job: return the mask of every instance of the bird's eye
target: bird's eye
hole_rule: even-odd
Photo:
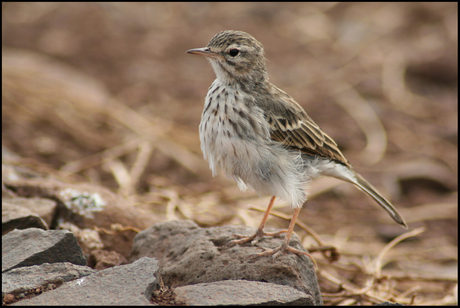
[[[237,49],[230,49],[232,50],[228,50],[230,51],[228,52],[231,57],[235,57],[241,52]]]

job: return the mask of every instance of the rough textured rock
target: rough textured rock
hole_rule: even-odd
[[[152,293],[157,281],[154,276],[158,269],[158,265],[156,260],[149,258],[143,258],[131,264],[114,267],[100,271],[95,274],[88,276],[69,282],[54,290],[49,291],[33,298],[20,301],[13,305],[132,305],[151,305],[150,301]]]
[[[296,305],[309,306],[314,305],[312,297],[291,287],[269,283],[241,280],[228,280],[219,282],[207,283],[203,283],[194,285],[179,287],[174,290],[175,298],[176,302],[183,302],[189,305],[210,305],[214,306],[227,305],[237,305],[241,306],[254,305]]]
[[[41,265],[17,268],[4,273],[2,273],[2,294],[12,294],[17,295],[31,293],[37,289],[41,292],[47,290],[49,285],[53,284],[58,286],[66,282],[96,273],[96,271],[86,266],[81,266],[65,262],[62,263],[45,263]]]
[[[301,257],[295,254],[289,253],[282,254],[274,260],[270,257],[250,258],[255,254],[261,252],[258,247],[272,249],[281,245],[283,239],[268,237],[262,239],[253,246],[249,243],[245,245],[222,249],[226,242],[235,234],[249,235],[255,232],[255,228],[240,226],[231,226],[211,228],[201,228],[191,221],[172,221],[157,224],[141,232],[136,236],[130,261],[146,256],[158,258],[162,276],[166,285],[173,287],[227,280],[243,280],[267,282],[282,285],[290,286],[311,296],[315,305],[321,305],[322,301],[318,284],[312,261],[306,256]],[[290,245],[298,249],[304,250],[299,243],[298,237],[293,235]]]
[[[2,272],[16,268],[35,265],[39,265],[45,263],[68,262],[78,265],[86,265],[86,260],[82,253],[81,249],[78,245],[75,236],[70,232],[66,230],[53,230],[45,231],[41,229],[34,228],[30,228],[25,230],[15,230],[3,236],[2,237]]]

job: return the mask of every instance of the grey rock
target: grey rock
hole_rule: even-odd
[[[11,231],[15,229],[40,228],[39,229],[47,230],[48,226],[46,222],[37,214],[33,212],[28,209],[23,207],[4,200],[2,200],[2,235],[6,234]]]
[[[10,199],[5,198],[1,201],[3,206],[6,204],[20,206],[27,209],[41,217],[46,223],[49,227],[51,225],[53,217],[55,213],[57,205],[56,201],[45,198],[41,198],[33,197],[29,198],[19,197],[9,198]],[[25,229],[24,227],[20,229]]]
[[[309,306],[314,305],[312,297],[291,287],[268,283],[240,280],[229,280],[217,282],[207,283],[202,283],[194,285],[179,287],[174,290],[175,298],[176,302],[183,302],[187,305],[211,305],[215,306],[220,305],[256,306],[261,305],[305,305]]]
[[[16,195],[29,198],[34,197],[55,200],[57,204],[53,222],[69,222],[81,229],[93,229],[95,225],[100,228],[110,229],[115,223],[124,226],[134,226],[140,229],[150,226],[155,216],[147,215],[147,210],[141,210],[123,198],[102,187],[89,183],[67,183],[55,178],[38,175],[32,177],[29,170],[23,170],[15,166],[2,166],[2,179],[5,187],[13,191]],[[113,234],[101,233],[100,237],[105,249],[109,251],[115,251],[125,256],[129,255],[136,232],[131,230],[127,230]],[[3,172],[7,169],[11,172]],[[50,226],[52,229],[57,226]]]
[[[78,279],[64,284],[60,287],[42,294],[31,299],[25,299],[12,305],[119,305],[151,305],[150,300],[154,289],[157,284],[157,280],[154,276],[158,269],[158,264],[156,260],[149,258],[143,258],[131,264],[114,267],[100,271],[95,274]]]
[[[2,274],[2,294],[12,294],[17,295],[21,293],[31,293],[31,291],[36,289],[45,290],[51,283],[58,286],[66,282],[96,273],[96,271],[88,267],[76,265],[66,262],[62,263],[52,263],[54,264],[45,263],[38,266],[32,266],[13,269]]]
[[[181,286],[227,280],[242,280],[266,282],[282,285],[290,286],[310,296],[314,305],[322,305],[322,301],[319,287],[313,264],[309,257],[288,253],[283,254],[274,259],[270,256],[255,258],[250,257],[262,251],[257,247],[272,249],[280,246],[284,238],[275,238],[271,237],[263,238],[253,246],[249,243],[244,245],[237,245],[227,249],[223,248],[227,241],[235,234],[250,235],[255,232],[255,228],[240,226],[232,226],[209,228],[201,228],[191,221],[170,221],[157,224],[139,233],[135,239],[131,256],[131,261],[147,256],[157,258],[165,285],[176,288]],[[293,234],[290,245],[297,249],[305,251],[301,245],[297,236]]]
[[[46,231],[35,228],[31,228],[24,230],[15,230],[3,236],[2,237],[2,272],[10,270],[15,268],[42,264],[45,263],[68,262],[78,265],[86,265],[86,260],[82,253],[80,246],[78,246],[77,240],[73,234],[66,230],[52,230]]]

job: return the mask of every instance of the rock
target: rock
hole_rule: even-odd
[[[121,255],[114,251],[109,252],[104,250],[94,250],[90,255],[88,259],[88,265],[95,269],[100,270],[112,267],[130,263]]]
[[[309,257],[288,253],[282,254],[274,260],[271,256],[256,258],[250,258],[255,254],[260,252],[257,247],[272,249],[281,245],[283,239],[270,237],[263,238],[252,247],[250,243],[241,246],[237,245],[227,249],[222,248],[226,242],[235,234],[249,235],[255,232],[255,228],[242,226],[232,226],[209,228],[201,228],[191,221],[171,221],[153,225],[152,227],[139,233],[134,240],[131,262],[145,256],[154,257],[158,260],[165,285],[177,288],[181,286],[229,280],[242,280],[266,282],[293,287],[311,297],[313,305],[323,305],[313,264]],[[298,249],[305,251],[301,246],[297,236],[293,234],[290,245]]]
[[[34,197],[30,198],[18,197],[12,198],[3,198],[2,203],[3,207],[5,204],[12,205],[20,206],[29,210],[39,216],[46,222],[47,226],[51,226],[53,218],[55,214],[57,203],[53,200],[42,198]]]
[[[49,285],[52,284],[59,286],[66,282],[96,273],[96,271],[86,266],[81,266],[66,262],[60,263],[45,263],[38,266],[32,266],[17,268],[13,269],[2,274],[2,294],[9,294],[18,295],[21,293],[28,294],[33,293],[37,290],[41,293],[42,291],[46,291]]]
[[[203,283],[175,288],[174,293],[176,302],[183,302],[189,305],[210,305],[214,306],[229,305],[247,306],[258,305],[289,305],[310,306],[315,304],[311,296],[295,289],[291,287],[276,284],[242,280],[229,280],[209,283]]]
[[[106,249],[116,251],[125,256],[129,255],[134,237],[137,233],[135,229],[141,230],[147,227],[153,219],[151,215],[147,215],[143,212],[129,203],[123,198],[113,193],[107,189],[86,183],[76,184],[63,182],[57,179],[44,177],[29,179],[14,166],[6,165],[2,174],[6,174],[3,179],[4,184],[6,188],[13,191],[17,195],[28,199],[33,197],[54,200],[57,204],[57,212],[54,218],[55,221],[62,221],[74,224],[81,229],[92,229],[96,226],[110,231],[115,224],[126,228],[113,233],[101,232],[100,237]]]
[[[75,236],[70,232],[66,230],[53,230],[45,231],[41,229],[34,228],[30,228],[25,230],[15,230],[3,236],[2,237],[2,272],[10,270],[15,268],[42,264],[45,263],[68,262],[78,265],[86,265],[86,260],[82,253],[81,249],[78,245]]]
[[[57,226],[61,229],[67,230],[73,233],[77,239],[79,245],[82,249],[83,253],[86,255],[90,254],[94,250],[99,250],[104,248],[104,244],[103,244],[98,232],[96,230],[87,228],[85,229],[80,229],[75,225],[71,223],[67,222],[62,222]]]
[[[48,230],[48,225],[40,216],[26,208],[12,203],[2,199],[2,236],[15,229],[40,228],[38,229]]]
[[[154,275],[158,270],[158,264],[156,260],[149,258],[143,258],[133,263],[126,265],[114,267],[100,271],[95,274],[88,276],[69,282],[54,290],[51,290],[36,297],[19,301],[13,305],[103,305],[151,305],[150,300],[154,289],[157,284],[157,280]]]
[[[260,251],[256,248],[275,248],[283,242],[280,238],[263,238],[254,247],[249,244],[224,249],[224,244],[236,233],[251,235],[256,229],[242,226],[233,226],[204,229],[189,221],[174,221],[158,224],[138,235],[131,253],[132,243],[137,228],[142,228],[151,218],[127,205],[124,199],[103,188],[88,184],[69,184],[53,178],[42,177],[38,174],[29,177],[31,170],[8,166],[2,170],[4,184],[2,193],[9,198],[4,200],[3,216],[4,220],[3,230],[11,231],[2,237],[2,290],[3,304],[24,305],[146,305],[152,304],[167,305],[316,305],[322,304],[313,264],[308,257],[287,253],[276,257],[249,258]],[[303,251],[298,239],[294,234],[291,245]],[[130,252],[132,264],[123,265],[128,262],[123,256],[128,256]],[[88,266],[80,266],[87,264],[82,252],[89,255]],[[48,228],[64,228],[64,230],[44,230]],[[159,257],[160,263],[150,257]]]

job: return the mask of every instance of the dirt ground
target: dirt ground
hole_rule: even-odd
[[[21,156],[27,165],[52,172],[69,181],[91,182],[108,188],[150,211],[154,220],[191,219],[203,226],[242,224],[257,226],[270,196],[259,197],[255,192],[240,192],[235,183],[221,174],[214,179],[200,151],[198,128],[205,95],[215,76],[209,64],[202,58],[186,54],[185,50],[205,46],[214,34],[227,28],[249,32],[264,45],[271,81],[296,99],[321,128],[337,141],[344,154],[357,170],[394,203],[409,225],[409,230],[402,229],[368,197],[349,184],[330,178],[320,178],[310,185],[310,197],[300,215],[300,221],[319,235],[316,241],[300,225],[296,230],[308,248],[324,245],[336,247],[341,259],[331,263],[319,252],[313,254],[318,263],[318,276],[326,305],[368,304],[389,300],[410,304],[457,304],[458,194],[458,3],[88,3],[2,3],[2,149]],[[278,200],[268,226],[286,228],[291,210],[282,200]]]

